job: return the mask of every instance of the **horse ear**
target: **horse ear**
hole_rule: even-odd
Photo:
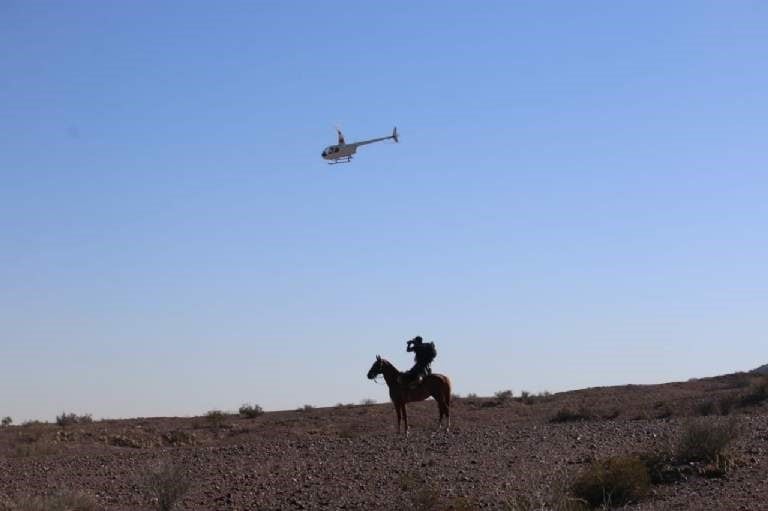
[[[380,361],[381,359],[380,355],[377,355],[376,358],[377,361]]]

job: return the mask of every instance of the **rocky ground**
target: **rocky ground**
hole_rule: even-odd
[[[70,508],[120,510],[159,509],[158,494],[150,491],[152,476],[167,490],[175,484],[182,488],[176,509],[244,510],[255,509],[565,509],[574,504],[571,483],[595,461],[641,453],[675,453],[683,432],[694,420],[714,424],[732,420],[739,430],[716,470],[708,462],[668,459],[665,466],[670,482],[652,485],[647,495],[623,506],[628,509],[768,510],[768,403],[761,398],[745,399],[766,377],[741,374],[663,385],[598,388],[530,398],[454,398],[451,432],[436,432],[437,407],[433,400],[409,405],[412,431],[408,440],[394,432],[394,410],[390,404],[362,405],[266,413],[251,419],[237,416],[184,418],[146,418],[65,425],[33,424],[0,428],[0,509],[32,509],[31,501],[45,508],[63,495],[75,495],[83,502]]]

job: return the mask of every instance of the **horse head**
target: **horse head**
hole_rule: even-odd
[[[384,362],[382,358],[378,354],[375,361],[372,365],[367,374],[367,379],[374,379],[375,377],[383,372]]]

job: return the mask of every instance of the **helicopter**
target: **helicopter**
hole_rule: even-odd
[[[347,144],[340,129],[337,126],[336,130],[338,134],[338,143],[325,148],[321,154],[322,157],[327,160],[329,164],[348,163],[352,161],[352,155],[356,153],[358,146],[360,146],[376,142],[392,139],[396,142],[399,142],[397,128],[394,126],[392,135],[384,137],[376,138]]]

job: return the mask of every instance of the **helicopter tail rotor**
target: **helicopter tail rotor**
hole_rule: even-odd
[[[395,128],[394,126],[392,135],[391,137],[396,143],[399,142],[399,137],[396,126]]]

